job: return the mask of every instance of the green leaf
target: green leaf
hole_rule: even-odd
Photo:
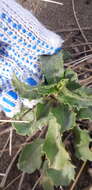
[[[31,88],[29,88],[31,87],[26,84],[22,82],[17,78],[15,74],[13,76],[12,83],[16,90],[21,96],[21,97],[26,98],[30,97],[29,96],[29,92],[33,89]]]
[[[71,166],[70,160],[71,160],[69,155],[67,151],[66,151],[64,146],[63,143],[60,142],[59,146],[59,150],[56,156],[55,156],[53,164],[52,163],[51,168],[53,168],[57,170],[62,170],[67,166],[65,165],[70,165]]]
[[[16,129],[16,131],[17,133],[23,136],[29,135],[31,126],[31,123],[15,123],[11,125]]]
[[[42,102],[44,103],[39,103],[36,107],[36,116],[37,120],[38,120],[47,116],[48,116],[51,105],[50,102],[46,101]]]
[[[89,108],[84,108],[80,109],[80,111],[78,113],[78,119],[87,119],[92,120],[92,106],[87,107]]]
[[[48,124],[49,120],[53,117],[52,116],[49,112],[50,106],[49,102],[45,103],[44,101],[44,103],[40,103],[36,106],[35,111],[36,109],[36,114],[35,119],[33,123],[31,123],[30,133],[31,135],[37,131],[37,130],[41,130],[44,126],[48,126]]]
[[[19,120],[24,121],[24,123],[12,123],[12,125],[16,130],[17,133],[24,136],[29,135],[30,135],[31,126],[35,119],[35,114],[36,114],[34,109],[32,110],[31,110],[25,109],[27,110],[22,110],[21,114],[20,112],[19,115],[18,114],[15,118],[15,120]],[[25,120],[26,121],[30,122],[29,123],[25,123]]]
[[[20,113],[19,120],[20,118],[23,122],[23,120],[26,121],[33,122],[35,120],[36,114],[35,108],[31,109],[33,110],[29,109],[24,110],[24,112]]]
[[[77,90],[79,90],[81,86],[78,82],[75,82],[75,81],[68,81],[67,85],[66,86],[68,88],[68,90],[72,91],[72,92],[77,94]],[[78,89],[76,90],[76,89]],[[82,93],[80,95],[81,95]]]
[[[57,97],[60,102],[62,103],[63,101],[64,104],[68,104],[70,108],[75,108],[76,107],[79,111],[80,108],[84,108],[92,105],[92,97],[86,96],[87,97],[84,96],[83,98],[82,94],[80,95],[79,95],[76,93],[69,90],[65,87],[61,90],[61,91],[58,97]]]
[[[56,98],[62,103],[63,102],[64,104],[68,104],[71,108],[77,107],[79,111],[80,108],[87,108],[87,107],[92,105],[92,89],[85,87],[83,87],[80,85],[75,81],[68,80],[65,84],[61,90],[62,91],[58,94],[61,95]],[[69,79],[69,76],[68,77]]]
[[[53,181],[56,186],[61,185],[65,185],[63,186],[70,185],[68,184],[72,181],[70,180],[74,180],[75,172],[74,168],[75,168],[72,164],[70,160],[69,154],[68,153],[65,149],[63,144],[61,143],[59,146],[59,152],[57,154],[51,167],[47,172],[49,177],[51,177]]]
[[[57,91],[56,84],[46,85],[41,84],[41,85],[35,87],[31,87],[27,85],[26,84],[21,82],[14,76],[13,79],[13,85],[18,93],[19,93],[22,98],[28,98],[30,100],[34,99],[38,99],[50,94],[56,93]]]
[[[33,135],[36,131],[37,133],[37,130],[41,130],[43,127],[48,126],[48,119],[49,121],[48,117],[44,117],[46,118],[43,118],[39,120],[32,123],[30,128],[29,135]]]
[[[61,186],[66,186],[70,184],[71,180],[74,180],[75,173],[74,168],[75,167],[71,164],[68,165],[67,163],[64,168],[60,171],[61,170],[57,170],[50,168],[52,169],[48,169],[47,174],[48,172],[48,175],[52,180],[55,185],[58,186],[63,185]]]
[[[59,149],[58,148],[58,139],[60,138],[59,129],[59,125],[57,123],[55,118],[54,118],[50,120],[49,119],[48,125],[48,129],[45,140],[43,147],[43,151],[46,153],[48,160],[49,158],[50,165],[52,164],[57,153]]]
[[[80,96],[85,97],[92,98],[92,88],[81,86],[79,87],[81,88],[76,89],[75,92],[76,93],[79,95],[82,95]]]
[[[15,128],[17,133],[24,136],[26,135],[30,136],[31,135],[35,135],[33,134],[37,132],[37,131],[42,129],[43,127],[48,125],[48,121],[50,116],[48,114],[48,110],[46,106],[47,104],[46,105],[43,103],[44,104],[40,103],[34,108],[35,109],[29,110],[27,111],[19,115],[17,119],[20,120],[25,121],[29,121],[29,123],[14,123],[12,124],[14,128]],[[47,113],[46,110],[46,108],[47,109]]]
[[[18,162],[18,168],[23,171],[29,173],[33,173],[36,169],[40,169],[42,161],[41,157],[42,155],[42,148],[43,140],[39,139],[36,139],[35,141],[30,144],[26,145],[23,149],[20,155]]]
[[[56,119],[57,123],[61,126],[60,129],[61,133],[62,132],[72,129],[76,124],[76,114],[71,110],[70,109],[68,105],[60,104],[59,103],[57,107],[53,107],[51,110],[51,112]]]
[[[54,184],[52,180],[50,180],[52,179],[47,176],[43,176],[42,180],[41,181],[42,185],[44,190],[54,190]]]
[[[90,138],[87,130],[82,130],[79,128],[75,128],[74,133],[75,131],[75,142],[74,140],[75,146],[75,153],[78,159],[80,159],[84,161],[88,160],[91,161],[92,161],[92,152],[89,148],[89,143],[91,142],[91,138]]]
[[[42,71],[44,75],[45,76],[48,83],[48,84],[52,84],[57,82],[60,81],[61,78],[63,78],[64,74],[63,58],[63,56],[62,51],[59,52],[59,53],[52,56],[42,56],[40,57],[40,61],[42,65]]]
[[[72,58],[72,56],[70,52],[65,50],[63,50],[63,56],[64,62],[65,62],[70,59]],[[67,64],[67,66],[68,66],[68,65]]]
[[[61,141],[60,131],[60,127],[56,120],[57,119],[53,117],[50,121],[49,119],[48,127],[48,131],[44,142],[43,149],[43,150],[47,157],[49,164],[48,163],[47,173],[48,177],[50,177],[55,185],[57,186],[60,185],[66,185],[70,183],[74,178],[75,171],[74,170],[74,166],[72,165],[70,160],[71,160],[68,153],[65,149],[63,143]]]
[[[64,78],[71,80],[69,81],[74,81],[78,82],[78,77],[77,73],[73,71],[73,70],[68,68],[68,69],[65,70],[65,73]]]

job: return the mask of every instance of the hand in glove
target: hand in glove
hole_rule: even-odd
[[[13,0],[0,0],[0,108],[5,112],[6,116],[11,117],[13,117],[16,113],[20,111],[21,103],[21,99],[17,93],[15,91],[12,85],[12,78],[14,73],[15,73],[19,80],[31,86],[35,86],[39,84],[43,79],[41,68],[38,57],[40,55],[51,55],[57,53],[61,48],[63,41],[58,35],[46,29],[29,11],[23,8]]]

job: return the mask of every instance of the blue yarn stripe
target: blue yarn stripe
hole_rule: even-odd
[[[3,101],[13,107],[15,107],[15,104],[9,100],[7,98],[3,97]]]
[[[26,82],[31,86],[36,86],[37,85],[37,81],[30,77],[31,78],[26,79]]]
[[[7,112],[11,112],[11,110],[5,107],[2,107],[2,105],[0,105],[3,111]]]
[[[55,55],[56,54],[63,48],[61,46],[59,49],[58,47],[55,51]]]
[[[18,97],[18,96],[15,92],[11,90],[12,91],[8,91],[7,94],[11,96],[12,98],[16,100]]]

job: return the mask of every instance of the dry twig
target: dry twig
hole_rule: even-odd
[[[85,167],[87,162],[85,161],[82,165],[81,169],[80,169],[76,178],[74,182],[70,188],[70,190],[74,190],[75,187],[83,171]]]
[[[36,182],[33,187],[32,190],[36,190],[35,189],[39,183],[42,177],[42,175],[41,175]]]
[[[84,38],[85,42],[88,43],[88,41],[81,27],[77,17],[75,9],[75,5],[74,0],[72,0],[72,4],[74,16],[75,19],[79,29],[81,33],[83,38]],[[90,50],[91,49],[92,51],[92,47],[89,45],[88,46]]]
[[[92,58],[92,54],[85,56],[79,59],[72,61],[68,63],[63,64],[66,66],[70,66],[72,69],[73,65],[74,67],[79,64]]]
[[[13,132],[13,128],[10,129],[9,141],[10,139],[9,144],[9,154],[11,157],[12,153],[12,140]]]
[[[0,122],[5,123],[29,123],[29,121],[24,121],[12,120],[0,120]]]
[[[73,32],[80,31],[80,29],[78,28],[68,28],[66,29],[57,29],[54,31],[60,33],[67,32]],[[84,31],[92,30],[92,27],[82,27],[81,29]]]
[[[0,132],[0,136],[1,136],[9,132],[11,131],[9,130],[13,127],[8,127],[10,128],[3,130],[5,131]],[[14,128],[13,129],[14,131]]]
[[[0,176],[5,176],[7,174],[1,173],[0,172]]]
[[[0,159],[2,157],[3,153],[4,153],[7,146],[9,142],[10,137],[9,136],[1,152],[0,153]]]
[[[6,171],[5,175],[2,180],[0,184],[0,187],[3,188],[4,188],[8,175],[12,167],[12,166],[14,163],[17,157],[21,151],[23,147],[23,146],[19,148],[12,160]],[[33,137],[29,137],[27,138],[25,143],[26,143]]]
[[[92,76],[89,77],[83,80],[80,80],[80,84],[85,86],[91,83],[92,83]]]
[[[92,45],[92,42],[87,42],[89,43],[81,43],[68,45],[65,45],[64,48],[73,48],[77,47],[84,46]],[[90,49],[90,51],[91,51],[91,50]]]
[[[51,0],[39,0],[41,1],[51,3],[59,5],[61,5],[62,7],[63,3]]]
[[[8,189],[11,185],[21,177],[21,174],[19,175],[10,182],[3,190],[4,190]]]
[[[21,148],[20,148],[15,155],[12,160],[6,171],[5,175],[2,180],[0,184],[0,187],[3,188],[4,188],[7,178],[12,166],[14,163],[21,150]]]
[[[25,172],[23,172],[20,179],[19,183],[18,190],[21,190],[22,184],[25,176]]]

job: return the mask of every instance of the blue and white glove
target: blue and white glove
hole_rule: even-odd
[[[63,41],[60,36],[46,29],[30,12],[22,7],[13,0],[0,0],[0,109],[3,110],[8,117],[13,117],[16,113],[20,111],[21,106],[22,102],[20,97],[19,96],[15,91],[12,85],[12,78],[14,73],[15,73],[19,80],[31,86],[35,86],[42,82],[43,78],[42,71],[41,73],[41,68],[38,57],[40,55],[51,55],[58,52],[61,48]]]

